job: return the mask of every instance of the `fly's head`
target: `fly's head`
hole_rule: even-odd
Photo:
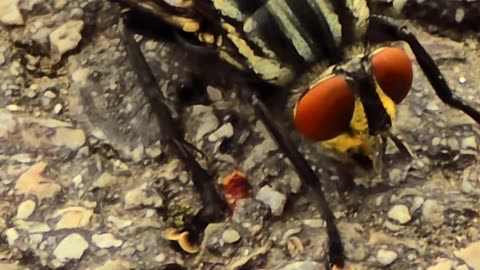
[[[382,47],[368,54],[355,56],[346,62],[329,68],[315,81],[311,84],[306,92],[298,100],[294,109],[294,123],[301,134],[311,141],[319,142],[325,147],[340,153],[347,153],[351,155],[364,155],[374,162],[380,148],[379,137],[384,137],[390,129],[396,112],[395,106],[406,97],[412,85],[413,77],[412,62],[404,50],[396,47]]]

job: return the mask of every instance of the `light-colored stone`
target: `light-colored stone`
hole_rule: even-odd
[[[94,188],[107,188],[112,186],[117,182],[117,178],[113,176],[109,173],[108,172],[104,172],[99,176],[93,184],[92,186],[92,190]]]
[[[89,246],[88,242],[81,235],[76,233],[73,233],[66,236],[58,245],[54,250],[53,255],[62,263],[66,263],[67,261],[72,259],[77,260],[81,258],[84,252]]]
[[[378,251],[376,255],[377,261],[381,264],[385,266],[389,265],[392,263],[397,259],[398,255],[396,252],[389,250],[382,249]]]
[[[79,175],[75,176],[72,180],[73,183],[75,188],[79,188],[83,181],[83,177],[80,173]]]
[[[97,246],[100,248],[104,248],[119,247],[123,244],[123,241],[116,238],[113,234],[109,233],[104,233],[106,234],[94,234],[92,237],[92,242]]]
[[[154,257],[154,260],[158,262],[164,262],[166,258],[166,255],[163,253],[162,253],[158,254],[158,255]]]
[[[29,221],[21,220],[17,220],[15,223],[17,229],[21,230],[26,231],[32,234],[35,233],[42,233],[51,231],[51,229],[48,224],[47,224],[43,222]]]
[[[195,105],[192,109],[192,115],[196,120],[197,126],[196,130],[195,141],[201,141],[205,135],[212,132],[218,128],[219,123],[218,119],[213,112],[213,109],[210,107],[202,105]]]
[[[287,199],[285,195],[275,190],[267,185],[267,186],[262,187],[258,192],[256,196],[256,199],[263,202],[264,203],[269,206],[271,210],[273,215],[278,216],[282,215],[285,204]]]
[[[427,268],[427,270],[451,270],[453,266],[453,262],[450,260],[444,260],[434,265]]]
[[[444,214],[445,208],[439,201],[435,200],[426,200],[423,205],[422,210],[422,218],[423,222],[427,223],[434,226],[439,226],[444,223],[445,218]]]
[[[82,87],[87,85],[89,81],[89,77],[92,72],[92,69],[87,67],[83,68],[80,68],[74,71],[71,76],[72,81]]]
[[[0,23],[2,23],[6,25],[22,25],[24,24],[24,20],[19,8],[19,0],[1,0],[0,3]]]
[[[0,126],[0,138],[5,138],[14,131],[17,126],[17,122],[13,116],[12,113],[5,109],[0,109],[0,123],[2,123]]]
[[[43,162],[40,162],[35,164],[31,167],[18,178],[16,182],[15,189],[17,194],[34,195],[40,200],[47,198],[51,198],[60,191],[61,187],[51,179],[45,178],[42,174],[46,168],[47,164]]]
[[[21,219],[28,219],[33,212],[34,212],[36,205],[34,201],[32,200],[28,200],[23,202],[18,206],[16,218]]]
[[[5,233],[9,246],[13,246],[16,240],[19,238],[18,233],[14,228],[10,228],[6,230]]]
[[[39,233],[33,233],[28,236],[30,247],[33,249],[37,248],[41,243],[43,240],[43,234]]]
[[[0,269],[3,270],[29,270],[29,269],[23,266],[21,266],[17,264],[1,263],[0,264]]]
[[[53,219],[60,217],[59,221],[56,223],[55,230],[65,229],[78,228],[87,226],[89,223],[93,214],[93,210],[80,207],[70,207],[58,210],[57,210],[52,217]]]
[[[233,136],[234,132],[234,131],[233,127],[231,123],[226,123],[219,128],[208,136],[208,140],[211,142],[215,142],[221,140],[221,139],[230,138]]]
[[[308,226],[312,228],[321,228],[325,226],[325,221],[322,219],[306,219],[302,222],[307,226]]]
[[[404,224],[410,221],[411,220],[411,216],[410,214],[407,206],[399,204],[394,206],[389,210],[388,215],[389,218],[394,220],[400,223],[400,224]]]
[[[65,53],[75,48],[76,48],[82,37],[80,32],[83,30],[84,22],[81,20],[71,20],[57,28],[50,33],[49,38],[50,43],[51,47],[51,54],[61,56]]]
[[[125,197],[125,209],[131,209],[144,206],[151,206],[157,208],[163,206],[163,200],[158,194],[154,192],[151,194],[147,194],[148,185],[146,183],[132,190],[128,191]]]
[[[476,270],[480,270],[480,242],[476,242],[469,245],[465,248],[455,251],[454,252],[455,256],[461,259],[473,269]]]
[[[80,129],[61,128],[57,128],[59,129],[56,129],[55,136],[53,136],[52,140],[52,144],[57,145],[55,146],[65,147],[76,150],[86,143],[86,137],[84,132]]]
[[[107,220],[115,227],[120,230],[128,227],[132,225],[132,221],[130,220],[121,219],[117,217],[113,216],[108,216]]]
[[[282,267],[278,270],[320,270],[325,269],[322,264],[312,261],[301,261],[297,262],[294,262]]]
[[[57,103],[54,107],[52,111],[53,113],[58,115],[59,114],[60,114],[63,108],[63,105],[59,103]]]
[[[227,243],[234,243],[240,240],[240,235],[236,230],[232,229],[228,229],[224,231],[222,235],[222,239]]]
[[[87,268],[87,270],[127,270],[131,269],[130,264],[128,261],[118,260],[108,260],[108,261],[103,264],[103,265],[99,267]]]

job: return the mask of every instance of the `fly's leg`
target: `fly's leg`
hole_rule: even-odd
[[[147,99],[153,114],[155,116],[161,131],[162,140],[168,145],[179,158],[187,167],[191,175],[192,182],[199,193],[203,204],[203,208],[196,216],[187,229],[194,235],[200,234],[208,224],[219,220],[223,215],[226,206],[223,200],[219,196],[214,187],[215,183],[214,179],[210,173],[200,165],[195,156],[196,149],[184,139],[184,135],[181,129],[181,124],[172,117],[172,113],[165,101],[161,91],[158,86],[157,81],[137,43],[134,38],[134,34],[130,28],[128,22],[128,14],[122,20],[122,38],[125,45],[130,62],[137,76],[137,79],[144,94]]]
[[[337,269],[342,269],[345,265],[345,258],[344,251],[339,232],[336,225],[335,217],[327,202],[322,190],[322,185],[317,176],[305,158],[295,146],[293,142],[274,120],[267,108],[255,94],[251,94],[251,102],[257,116],[264,124],[276,142],[280,149],[286,156],[294,166],[300,179],[307,188],[307,193],[311,200],[315,203],[317,208],[321,213],[326,222],[326,226],[328,238],[328,253],[330,265]]]
[[[371,15],[369,22],[369,26],[373,34],[379,34],[386,37],[390,40],[399,40],[407,42],[414,54],[417,60],[419,65],[432,86],[437,95],[445,104],[462,111],[478,123],[480,123],[480,112],[477,110],[466,104],[460,99],[454,96],[452,89],[448,85],[438,67],[422,45],[418,41],[414,34],[410,33],[406,28],[390,18],[376,15]]]

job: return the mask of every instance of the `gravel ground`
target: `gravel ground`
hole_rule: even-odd
[[[250,183],[249,198],[241,201],[220,222],[208,225],[201,247],[192,246],[181,234],[172,241],[171,227],[181,228],[185,221],[200,209],[199,199],[182,164],[176,159],[164,155],[155,121],[150,121],[149,112],[121,44],[118,24],[119,8],[105,1],[35,1],[1,0],[0,5],[0,225],[0,269],[115,269],[323,269],[325,242],[324,223],[311,203],[305,198],[301,183],[262,125],[245,104],[240,104],[233,93],[209,87],[207,104],[191,105],[183,109],[181,120],[185,125],[188,140],[208,155],[207,163],[220,183],[235,170],[242,172]],[[353,188],[339,196],[335,188],[341,184],[333,165],[324,158],[313,145],[302,143],[302,149],[324,179],[329,200],[338,219],[348,258],[359,269],[404,269],[455,270],[480,269],[480,221],[478,215],[480,193],[479,128],[470,118],[444,105],[435,95],[419,68],[415,66],[414,87],[400,108],[395,128],[414,154],[413,161],[408,160],[392,146],[387,149],[389,163],[387,176]],[[480,46],[477,34],[462,34],[460,41],[431,35],[414,23],[411,28],[433,57],[458,95],[475,107],[480,109]],[[174,45],[143,39],[142,48],[160,80],[162,91],[171,94],[172,82],[181,82],[192,59],[176,50]]]

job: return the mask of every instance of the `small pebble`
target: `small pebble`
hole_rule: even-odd
[[[410,221],[411,220],[411,216],[407,207],[408,206],[402,205],[396,205],[392,207],[388,213],[388,217],[391,219],[395,220],[401,224],[404,224]]]
[[[275,190],[268,186],[263,186],[258,192],[256,196],[257,200],[261,201],[269,206],[271,210],[273,215],[278,216],[282,215],[286,201],[286,196],[283,194]]]
[[[280,270],[313,270],[324,269],[323,265],[317,262],[311,261],[297,261],[299,262],[294,262],[287,265],[279,269]]]
[[[234,243],[240,240],[240,235],[236,230],[232,229],[228,229],[224,231],[222,235],[222,239],[227,243],[232,244],[230,243]]]
[[[62,104],[59,103],[55,105],[53,109],[53,113],[59,115],[63,108]]]
[[[445,216],[444,218],[444,213],[445,207],[437,201],[435,200],[428,200],[424,202],[422,210],[422,217],[424,222],[430,224],[434,226],[439,226],[444,222]]]
[[[84,237],[77,233],[73,233],[68,235],[64,238],[61,241],[55,249],[53,255],[57,258],[58,262],[55,266],[61,266],[65,265],[68,261],[72,259],[76,260],[81,258],[84,252],[89,246],[88,242],[86,241]]]
[[[123,243],[124,242],[116,238],[113,234],[109,233],[104,233],[106,234],[94,234],[92,237],[92,242],[97,246],[100,248],[105,248],[120,247]]]
[[[16,217],[19,219],[28,219],[33,212],[34,212],[36,205],[34,201],[32,200],[28,200],[23,202],[18,206],[17,213]]]
[[[392,263],[397,259],[398,255],[396,252],[382,249],[378,251],[376,257],[378,262],[383,265],[386,266],[391,264]]]

